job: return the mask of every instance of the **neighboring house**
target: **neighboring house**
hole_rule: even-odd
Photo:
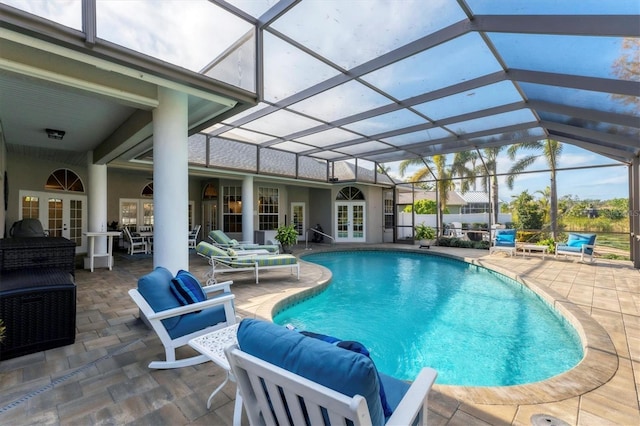
[[[426,200],[437,201],[437,195],[435,191],[416,190],[414,195],[410,192],[399,193],[398,204],[406,205],[410,205],[419,200]],[[462,195],[455,191],[448,191],[447,198],[446,207],[451,214],[460,214],[468,203]]]

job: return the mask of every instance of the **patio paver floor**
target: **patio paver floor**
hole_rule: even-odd
[[[138,318],[138,311],[126,292],[136,285],[138,277],[151,270],[153,262],[151,256],[117,253],[114,270],[96,269],[94,273],[80,269],[76,271],[77,293],[77,332],[75,344],[0,362],[0,425],[53,424],[75,425],[98,424],[174,425],[182,424],[231,425],[236,384],[230,383],[214,398],[210,411],[205,408],[210,391],[225,378],[225,371],[211,363],[174,370],[148,370],[149,361],[165,356],[158,338]],[[456,399],[445,386],[436,385],[430,399],[430,425],[530,425],[532,415],[543,414],[554,416],[572,425],[640,425],[639,393],[640,383],[640,271],[633,269],[630,262],[598,259],[594,264],[582,264],[572,260],[556,260],[550,255],[544,260],[534,254],[525,258],[497,253],[490,256],[484,251],[433,247],[429,250],[465,257],[477,263],[503,270],[551,290],[588,315],[607,331],[615,354],[603,354],[618,360],[611,380],[581,395],[538,404],[475,403]],[[321,267],[303,263],[299,282],[287,269],[269,271],[261,275],[260,284],[256,285],[250,273],[229,274],[224,278],[235,280],[232,288],[236,296],[236,309],[242,317],[267,317],[275,303],[284,297],[325,282],[330,277]],[[193,254],[190,259],[190,270],[200,277],[210,269],[203,259]],[[408,248],[400,245],[375,245],[397,249]],[[193,349],[183,348],[181,352],[191,354]],[[559,384],[570,388],[574,383]]]

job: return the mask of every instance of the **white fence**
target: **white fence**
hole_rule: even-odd
[[[452,222],[469,223],[489,223],[489,213],[474,213],[470,214],[443,214],[443,223],[448,224]],[[413,234],[412,227],[413,221],[412,220],[413,213],[400,212],[398,216],[397,230],[398,234],[396,238],[401,239],[411,238]],[[415,214],[415,225],[423,223],[428,226],[435,228],[437,220],[435,214]],[[508,222],[512,222],[512,217],[510,213],[499,213],[497,222],[503,224]]]

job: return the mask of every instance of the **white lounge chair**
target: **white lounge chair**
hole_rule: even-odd
[[[580,256],[580,261],[584,261],[585,256],[589,258],[590,262],[593,262],[594,258],[593,258],[597,235],[589,233],[590,234],[569,233],[568,239],[566,243],[556,243],[555,254],[556,259],[558,255],[571,256]]]
[[[512,256],[516,253],[516,229],[496,229],[494,238],[489,249],[491,254],[497,251],[504,251],[508,253]]]
[[[213,244],[223,249],[227,249],[231,248],[237,251],[244,250],[266,250],[271,253],[275,254],[279,253],[279,245],[275,244],[271,244],[261,245],[246,241],[239,241],[232,239],[220,230],[213,230],[209,232],[208,236],[212,243]]]
[[[411,385],[378,372],[370,358],[364,354],[340,347],[269,322],[247,318],[240,323],[237,334],[238,344],[227,347],[225,351],[251,425],[291,424],[296,425],[344,424],[363,425],[424,425],[427,421],[427,401],[429,392],[438,373],[430,368],[423,368]],[[391,413],[385,414],[385,403]],[[385,392],[379,392],[382,385]]]
[[[216,283],[215,275],[221,273],[245,271],[254,271],[256,284],[259,283],[259,271],[272,269],[287,268],[291,268],[292,274],[295,270],[298,280],[299,278],[299,263],[297,258],[290,254],[258,254],[247,251],[235,251],[232,249],[225,250],[201,240],[196,247],[196,252],[207,259],[212,268],[211,272],[207,274],[208,279],[208,283]]]
[[[204,355],[200,355],[177,360],[175,350],[179,347],[187,345],[190,340],[218,329],[235,324],[237,320],[233,304],[234,296],[230,290],[231,281],[201,287],[207,296],[207,300],[182,306],[170,289],[170,283],[173,277],[170,271],[162,267],[157,267],[154,271],[138,279],[138,287],[133,289],[128,292],[164,346],[166,357],[166,361],[154,361],[149,364],[149,368],[158,369],[177,368],[199,364],[210,360]]]

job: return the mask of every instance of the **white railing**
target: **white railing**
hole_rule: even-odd
[[[305,235],[305,249],[309,249],[308,244],[309,240],[308,242],[309,231],[313,231],[313,232],[321,235],[330,239],[331,240],[331,244],[335,243],[335,238],[330,235],[318,230],[313,228],[310,228],[306,230]]]
[[[466,223],[489,223],[489,213],[475,213],[463,214],[460,213],[456,214],[443,214],[443,220],[444,224],[455,222]],[[400,212],[397,218],[397,238],[402,239],[411,238],[413,234],[412,226],[413,222],[413,213]],[[415,225],[424,224],[431,227],[436,228],[437,219],[435,214],[415,214]],[[508,222],[512,222],[512,217],[510,213],[499,213],[497,222],[503,224]]]

